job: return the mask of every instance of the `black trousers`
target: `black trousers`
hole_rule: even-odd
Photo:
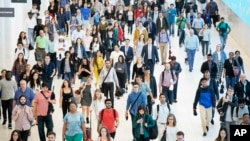
[[[103,83],[103,87],[102,85],[103,89],[102,87],[104,95],[106,98],[110,98],[112,103],[112,107],[114,107],[114,83],[112,82],[107,82]]]
[[[118,79],[120,88],[125,88],[126,79],[125,74],[125,73],[116,72]],[[126,70],[125,69],[125,71],[126,71]]]
[[[63,118],[64,118],[66,114],[69,110],[69,102],[65,101],[63,101],[62,104],[62,108]]]
[[[37,119],[38,125],[38,129],[40,141],[46,141],[46,137],[44,129],[45,129],[44,126],[45,125],[47,129],[47,133],[51,131],[53,131],[53,124],[52,115],[47,115],[49,116],[38,116]]]
[[[3,116],[3,120],[7,120],[7,110],[8,112],[8,123],[11,124],[12,122],[11,118],[12,116],[13,101],[13,99],[9,99],[7,100],[2,100],[2,108]]]
[[[20,136],[22,140],[23,141],[27,141],[28,140],[29,132],[31,130],[21,130],[23,131],[18,131],[20,132]]]

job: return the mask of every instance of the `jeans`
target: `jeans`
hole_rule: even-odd
[[[189,70],[193,70],[194,59],[195,57],[196,49],[186,49],[188,59],[189,69]]]
[[[184,44],[185,37],[185,33],[184,29],[178,29],[179,40],[179,44],[180,46],[183,42]]]
[[[34,39],[33,35],[34,29],[32,28],[28,28],[28,41],[34,48]]]
[[[0,101],[2,102],[2,108],[3,116],[3,120],[6,121],[7,119],[7,110],[8,112],[8,123],[11,124],[12,122],[11,117],[12,119],[12,111],[13,103],[13,99],[7,99],[9,100],[4,100]]]
[[[227,34],[225,35],[219,35],[222,48],[221,47],[221,51],[222,49],[223,51],[226,45],[227,37],[228,37]]]
[[[131,71],[130,70],[131,66],[131,62],[126,62],[127,68],[127,77],[128,81],[130,81],[130,77]]]
[[[148,62],[144,64],[148,64],[146,65],[150,68],[150,72],[153,76],[154,72],[154,65],[156,64],[154,64],[152,59],[148,59],[147,61]]]
[[[178,82],[178,78],[177,76],[176,83],[174,84],[173,95],[174,100],[177,100],[177,96]]]
[[[236,77],[232,77],[226,76],[226,88],[229,88],[229,86],[234,87],[234,86],[236,82]]]
[[[53,131],[53,124],[52,115],[48,115],[50,116],[37,116],[38,128],[39,135],[40,139],[40,141],[46,141],[46,137],[44,129],[44,123],[47,129],[47,133],[51,131]]]
[[[20,132],[20,136],[22,140],[23,141],[27,141],[28,140],[29,132],[31,130],[21,130],[23,131],[18,131]]]
[[[201,42],[202,48],[202,55],[204,56],[208,54],[208,51],[209,41],[203,41]]]
[[[87,53],[88,60],[89,59],[93,58],[92,57],[92,52],[90,51],[85,52]]]
[[[131,113],[130,112],[131,120],[131,124],[136,116]],[[133,126],[132,128],[132,134],[135,139],[135,132]]]
[[[172,104],[173,100],[173,91],[168,89],[170,88],[168,87],[162,86],[162,92],[165,96],[166,98],[166,102],[169,102],[167,103]]]
[[[65,135],[66,141],[81,141],[83,137],[83,134],[74,134],[76,135],[72,136]]]
[[[170,30],[170,35],[174,35],[175,29],[175,23],[170,23],[170,27],[169,32]]]
[[[128,23],[128,33],[132,34],[133,28],[133,21],[128,21],[127,25]]]
[[[61,78],[61,69],[60,71],[61,65],[61,60],[57,60],[57,65],[56,63],[57,69],[57,77],[58,79]]]
[[[70,72],[64,72],[64,79],[70,80],[69,81],[70,85],[71,84],[72,78],[72,73]]]

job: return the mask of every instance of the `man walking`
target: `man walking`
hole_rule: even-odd
[[[164,28],[163,29],[162,27],[161,32],[159,32],[157,37],[156,37],[158,45],[159,45],[161,58],[162,64],[163,66],[167,61],[169,49],[171,48],[171,43],[170,38],[168,34]]]
[[[221,22],[217,25],[216,29],[219,34],[221,44],[223,51],[226,45],[228,35],[231,31],[231,26],[230,28],[229,24],[224,21],[224,17],[221,17],[220,21],[221,19]]]
[[[185,39],[185,46],[188,59],[189,69],[190,72],[192,72],[193,68],[194,60],[196,51],[199,51],[199,40],[196,34],[195,36],[194,33],[193,29],[191,29],[189,30],[189,34]]]

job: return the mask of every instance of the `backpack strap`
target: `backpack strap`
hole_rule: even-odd
[[[172,70],[170,70],[173,81],[175,80],[174,75]]]
[[[159,104],[157,104],[157,114],[156,121],[158,119],[159,109]]]
[[[102,109],[101,112],[101,123],[103,119],[104,111],[105,109]],[[115,120],[116,117],[116,110],[115,109],[111,109],[113,110],[113,116]]]
[[[238,114],[239,108],[237,105],[236,110],[236,116],[238,119]]]

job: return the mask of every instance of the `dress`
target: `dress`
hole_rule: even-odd
[[[100,72],[103,67],[103,58],[101,57],[97,57],[97,61],[98,62],[94,63],[94,74],[96,81],[96,83],[98,83],[99,77],[99,70]]]
[[[90,106],[92,102],[91,87],[91,85],[86,85],[84,90],[82,91],[81,102],[81,106]]]
[[[144,42],[142,41],[138,41],[136,49],[136,57],[140,57],[141,55],[142,50],[144,45]]]
[[[63,97],[62,102],[62,106],[63,118],[65,116],[68,110],[69,105],[70,101],[70,97],[71,99],[73,97],[72,88],[71,91],[69,93],[65,93],[63,89],[63,93],[62,95]]]

